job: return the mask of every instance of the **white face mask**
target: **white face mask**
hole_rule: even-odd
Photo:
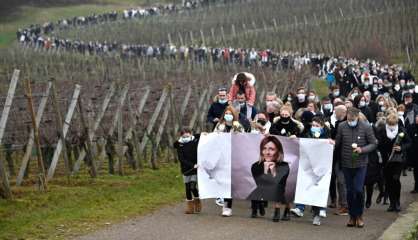
[[[309,99],[307,100],[314,101],[316,97],[311,95],[307,98]]]
[[[229,100],[226,99],[219,99],[218,102],[222,104],[228,103],[226,102]]]
[[[400,89],[400,85],[395,85],[394,89],[397,91],[401,90]]]
[[[404,116],[404,112],[398,112],[398,116],[403,117]]]
[[[304,102],[305,100],[305,94],[297,94],[298,100],[300,102]]]

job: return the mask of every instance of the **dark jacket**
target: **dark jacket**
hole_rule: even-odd
[[[280,120],[275,120],[273,124],[271,126],[269,133],[273,135],[286,136],[288,137],[292,135],[299,136],[302,132],[302,131],[296,122],[291,119],[290,120],[288,124],[283,124]],[[284,132],[283,130],[284,128]]]
[[[346,121],[339,124],[336,139],[336,148],[342,147],[340,152],[341,156],[340,162],[342,167],[353,168],[366,167],[368,163],[368,153],[372,152],[377,146],[377,141],[374,134],[372,127],[366,122],[359,120],[356,127],[350,127]],[[362,149],[362,153],[356,158],[353,157],[353,151],[352,144],[354,143]]]
[[[228,105],[228,103],[222,104],[218,102],[213,102],[208,111],[207,117],[207,121],[212,124],[213,124],[213,128],[215,127],[217,123],[212,121],[216,118],[220,119],[223,113],[224,113],[225,109]]]
[[[174,148],[176,148],[181,169],[182,174],[186,176],[196,175],[197,173],[196,169],[194,169],[194,165],[197,164],[197,150],[200,137],[200,134],[196,134],[194,135],[195,139],[187,143],[182,143],[178,141],[177,140],[174,144]]]
[[[398,125],[398,133],[396,138],[392,139],[392,140],[388,138],[386,132],[386,128],[384,124],[382,124],[377,128],[376,133],[376,137],[378,141],[378,149],[381,155],[383,164],[384,164],[384,167],[388,161],[391,154],[396,141],[400,133],[403,133],[404,137],[398,139],[400,140],[401,152],[403,159],[407,158],[406,157],[406,152],[411,145],[411,140],[406,131],[404,127],[403,128],[401,124]]]
[[[244,106],[240,108],[240,112],[246,119],[248,108],[247,110],[247,105]],[[255,117],[258,111],[257,110],[254,105],[251,109],[252,109],[251,116],[252,121]]]
[[[286,203],[285,195],[286,185],[287,180],[290,170],[288,163],[282,161],[276,165],[276,175],[274,176],[269,172],[266,174],[264,174],[264,162],[256,162],[252,165],[251,170],[254,179],[256,183],[257,187],[247,198],[249,200],[265,200]]]

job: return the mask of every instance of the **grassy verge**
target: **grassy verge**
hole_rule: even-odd
[[[407,234],[406,240],[414,240],[418,239],[418,221],[417,221],[408,235]]]
[[[177,202],[183,197],[182,182],[178,177],[179,173],[178,166],[173,164],[162,167],[155,171],[146,169],[139,173],[126,176],[117,176],[103,175],[94,180],[85,175],[72,179],[71,183],[67,183],[65,178],[57,178],[49,184],[49,191],[43,194],[38,192],[33,186],[16,188],[14,190],[15,200],[10,201],[0,200],[0,239],[65,239],[92,231],[109,224],[150,212],[164,205]]]

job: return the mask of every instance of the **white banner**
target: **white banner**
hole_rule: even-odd
[[[201,134],[198,147],[198,176],[199,194],[201,199],[210,198],[231,198],[231,134],[227,133],[213,133],[205,135]]]
[[[329,144],[328,140],[306,139],[295,139],[273,136],[277,138],[276,145],[281,149],[282,159],[285,164],[279,164],[273,175],[267,172],[261,175],[254,175],[254,171],[261,162],[262,154],[260,150],[263,146],[263,139],[268,137],[259,134],[212,133],[201,136],[198,148],[198,182],[201,199],[222,197],[226,198],[245,199],[249,200],[255,197],[263,197],[263,200],[269,200],[278,194],[283,195],[284,190],[286,201],[322,207],[326,207],[327,203],[332,167],[333,146]],[[251,194],[256,189],[258,190]]]
[[[299,167],[296,186],[295,203],[321,207],[327,207],[329,188],[331,178],[332,170],[333,150],[333,146],[328,143],[328,140],[322,139],[310,139],[302,138],[298,140],[300,144]]]

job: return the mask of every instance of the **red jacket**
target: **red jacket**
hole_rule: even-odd
[[[252,106],[254,106],[256,99],[256,92],[255,87],[250,85],[248,83],[245,89],[245,94],[247,101],[248,104]],[[229,92],[228,96],[228,100],[232,102],[233,101],[235,100],[239,91],[239,87],[235,84],[233,84],[230,89]]]

